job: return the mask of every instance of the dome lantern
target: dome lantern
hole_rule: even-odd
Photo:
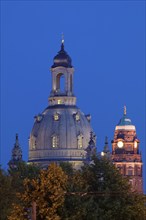
[[[73,83],[74,69],[72,65],[72,61],[70,57],[64,49],[64,39],[63,37],[61,44],[61,48],[57,55],[54,58],[54,63],[51,68],[52,78],[52,89],[49,98],[49,105],[76,105],[76,97],[74,96],[73,89]]]

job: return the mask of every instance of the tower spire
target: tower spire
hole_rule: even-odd
[[[126,117],[127,112],[126,108],[126,104],[124,107],[124,114]]]
[[[105,143],[103,152],[106,153],[110,152],[108,144],[108,137],[106,135],[105,139]]]
[[[108,144],[108,138],[106,135],[105,139],[105,143],[102,153],[101,151],[101,156],[103,156],[109,159],[111,158],[111,155]]]
[[[15,147],[19,147],[19,145],[18,134],[16,132],[15,143]]]
[[[12,155],[11,159],[8,164],[10,166],[8,167],[15,168],[17,167],[17,163],[20,162],[24,161],[22,159],[22,150],[19,144],[18,135],[19,134],[16,134],[14,146],[12,150]]]

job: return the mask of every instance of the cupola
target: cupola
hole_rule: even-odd
[[[61,66],[68,68],[72,68],[72,61],[70,57],[64,49],[64,40],[62,40],[61,47],[60,51],[58,53],[54,58],[54,62],[51,68],[53,68]]]

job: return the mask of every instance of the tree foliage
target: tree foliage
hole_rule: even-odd
[[[49,165],[48,169],[44,170],[37,168],[33,165],[29,167],[23,164],[20,165],[17,170],[10,172],[10,175],[3,172],[0,173],[0,183],[3,183],[4,191],[2,195],[2,191],[0,195],[2,197],[7,194],[8,198],[4,204],[0,203],[1,206],[6,212],[9,216],[8,218],[4,217],[0,219],[4,220],[8,219],[11,220],[20,220],[29,219],[32,205],[32,201],[36,203],[37,220],[98,220],[146,220],[146,199],[144,195],[135,193],[131,191],[131,186],[126,178],[122,176],[113,164],[107,159],[103,157],[103,158],[94,157],[92,163],[84,165],[80,170],[75,170],[69,163],[61,163],[60,166],[54,163]],[[13,207],[9,204],[13,201]],[[6,205],[7,201],[9,205]]]
[[[12,187],[12,178],[7,174],[9,173],[5,172],[1,167],[0,170],[0,218],[1,220],[5,220],[6,219],[8,214],[10,213],[11,209],[11,205],[13,201],[13,197],[15,196],[15,192]]]
[[[101,220],[134,220],[138,219],[143,220],[146,218],[146,208],[144,205],[146,201],[144,196],[131,191],[131,186],[129,183],[128,179],[124,178],[115,167],[108,159],[104,158],[100,158],[94,157],[93,162],[89,165],[84,165],[81,170],[75,171],[73,176],[68,185],[68,195],[66,195],[65,204],[61,212],[62,219],[69,220],[75,220],[80,219],[85,220],[87,219],[92,220],[96,219]]]
[[[34,177],[38,176],[38,175],[40,168],[35,165],[26,164],[25,162],[20,162],[16,165],[18,166],[14,169],[9,169],[8,172],[4,171],[1,167],[0,170],[0,219],[2,220],[6,220],[9,215],[13,210],[14,209],[16,213],[16,209],[17,210],[19,205],[16,205],[15,210],[12,205],[14,202],[15,204],[19,203],[19,198],[17,197],[17,193],[23,193],[24,189],[23,184],[23,182],[26,177],[30,179],[31,179]],[[19,212],[22,213],[22,212],[23,211]]]
[[[12,184],[13,188],[15,188],[17,192],[23,192],[23,182],[25,178],[32,179],[38,176],[40,171],[40,167],[34,164],[28,164],[24,162],[19,162],[18,164],[17,162],[17,167],[15,169],[11,169],[10,167],[9,172],[9,173],[12,178]]]
[[[22,194],[18,194],[18,196],[22,204],[19,208],[18,206],[17,212],[13,212],[9,218],[9,220],[18,219],[19,219],[19,215],[23,208],[22,205],[26,208],[32,207],[31,206],[32,202],[35,201],[37,205],[37,219],[48,220],[59,220],[60,218],[57,212],[59,207],[63,205],[64,201],[64,197],[66,186],[67,180],[67,176],[59,166],[58,167],[55,163],[51,163],[53,164],[50,164],[47,170],[41,170],[40,173],[37,178],[33,179],[28,179],[27,177],[24,181],[24,193]],[[17,207],[16,203],[13,207]]]

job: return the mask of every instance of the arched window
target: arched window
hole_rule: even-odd
[[[66,92],[65,91],[65,78],[63,73],[59,73],[56,78],[56,89],[58,94]]]
[[[130,176],[134,175],[134,171],[133,167],[129,166],[127,170],[127,175]]]
[[[54,135],[52,137],[52,146],[53,148],[57,148],[58,146],[58,136]]]
[[[64,75],[61,75],[60,78],[60,91],[63,92],[65,91],[65,79]]]
[[[137,167],[137,175],[140,176],[141,176],[141,167]]]
[[[81,133],[79,136],[78,134],[77,140],[78,148],[82,148],[83,146],[83,135]]]

